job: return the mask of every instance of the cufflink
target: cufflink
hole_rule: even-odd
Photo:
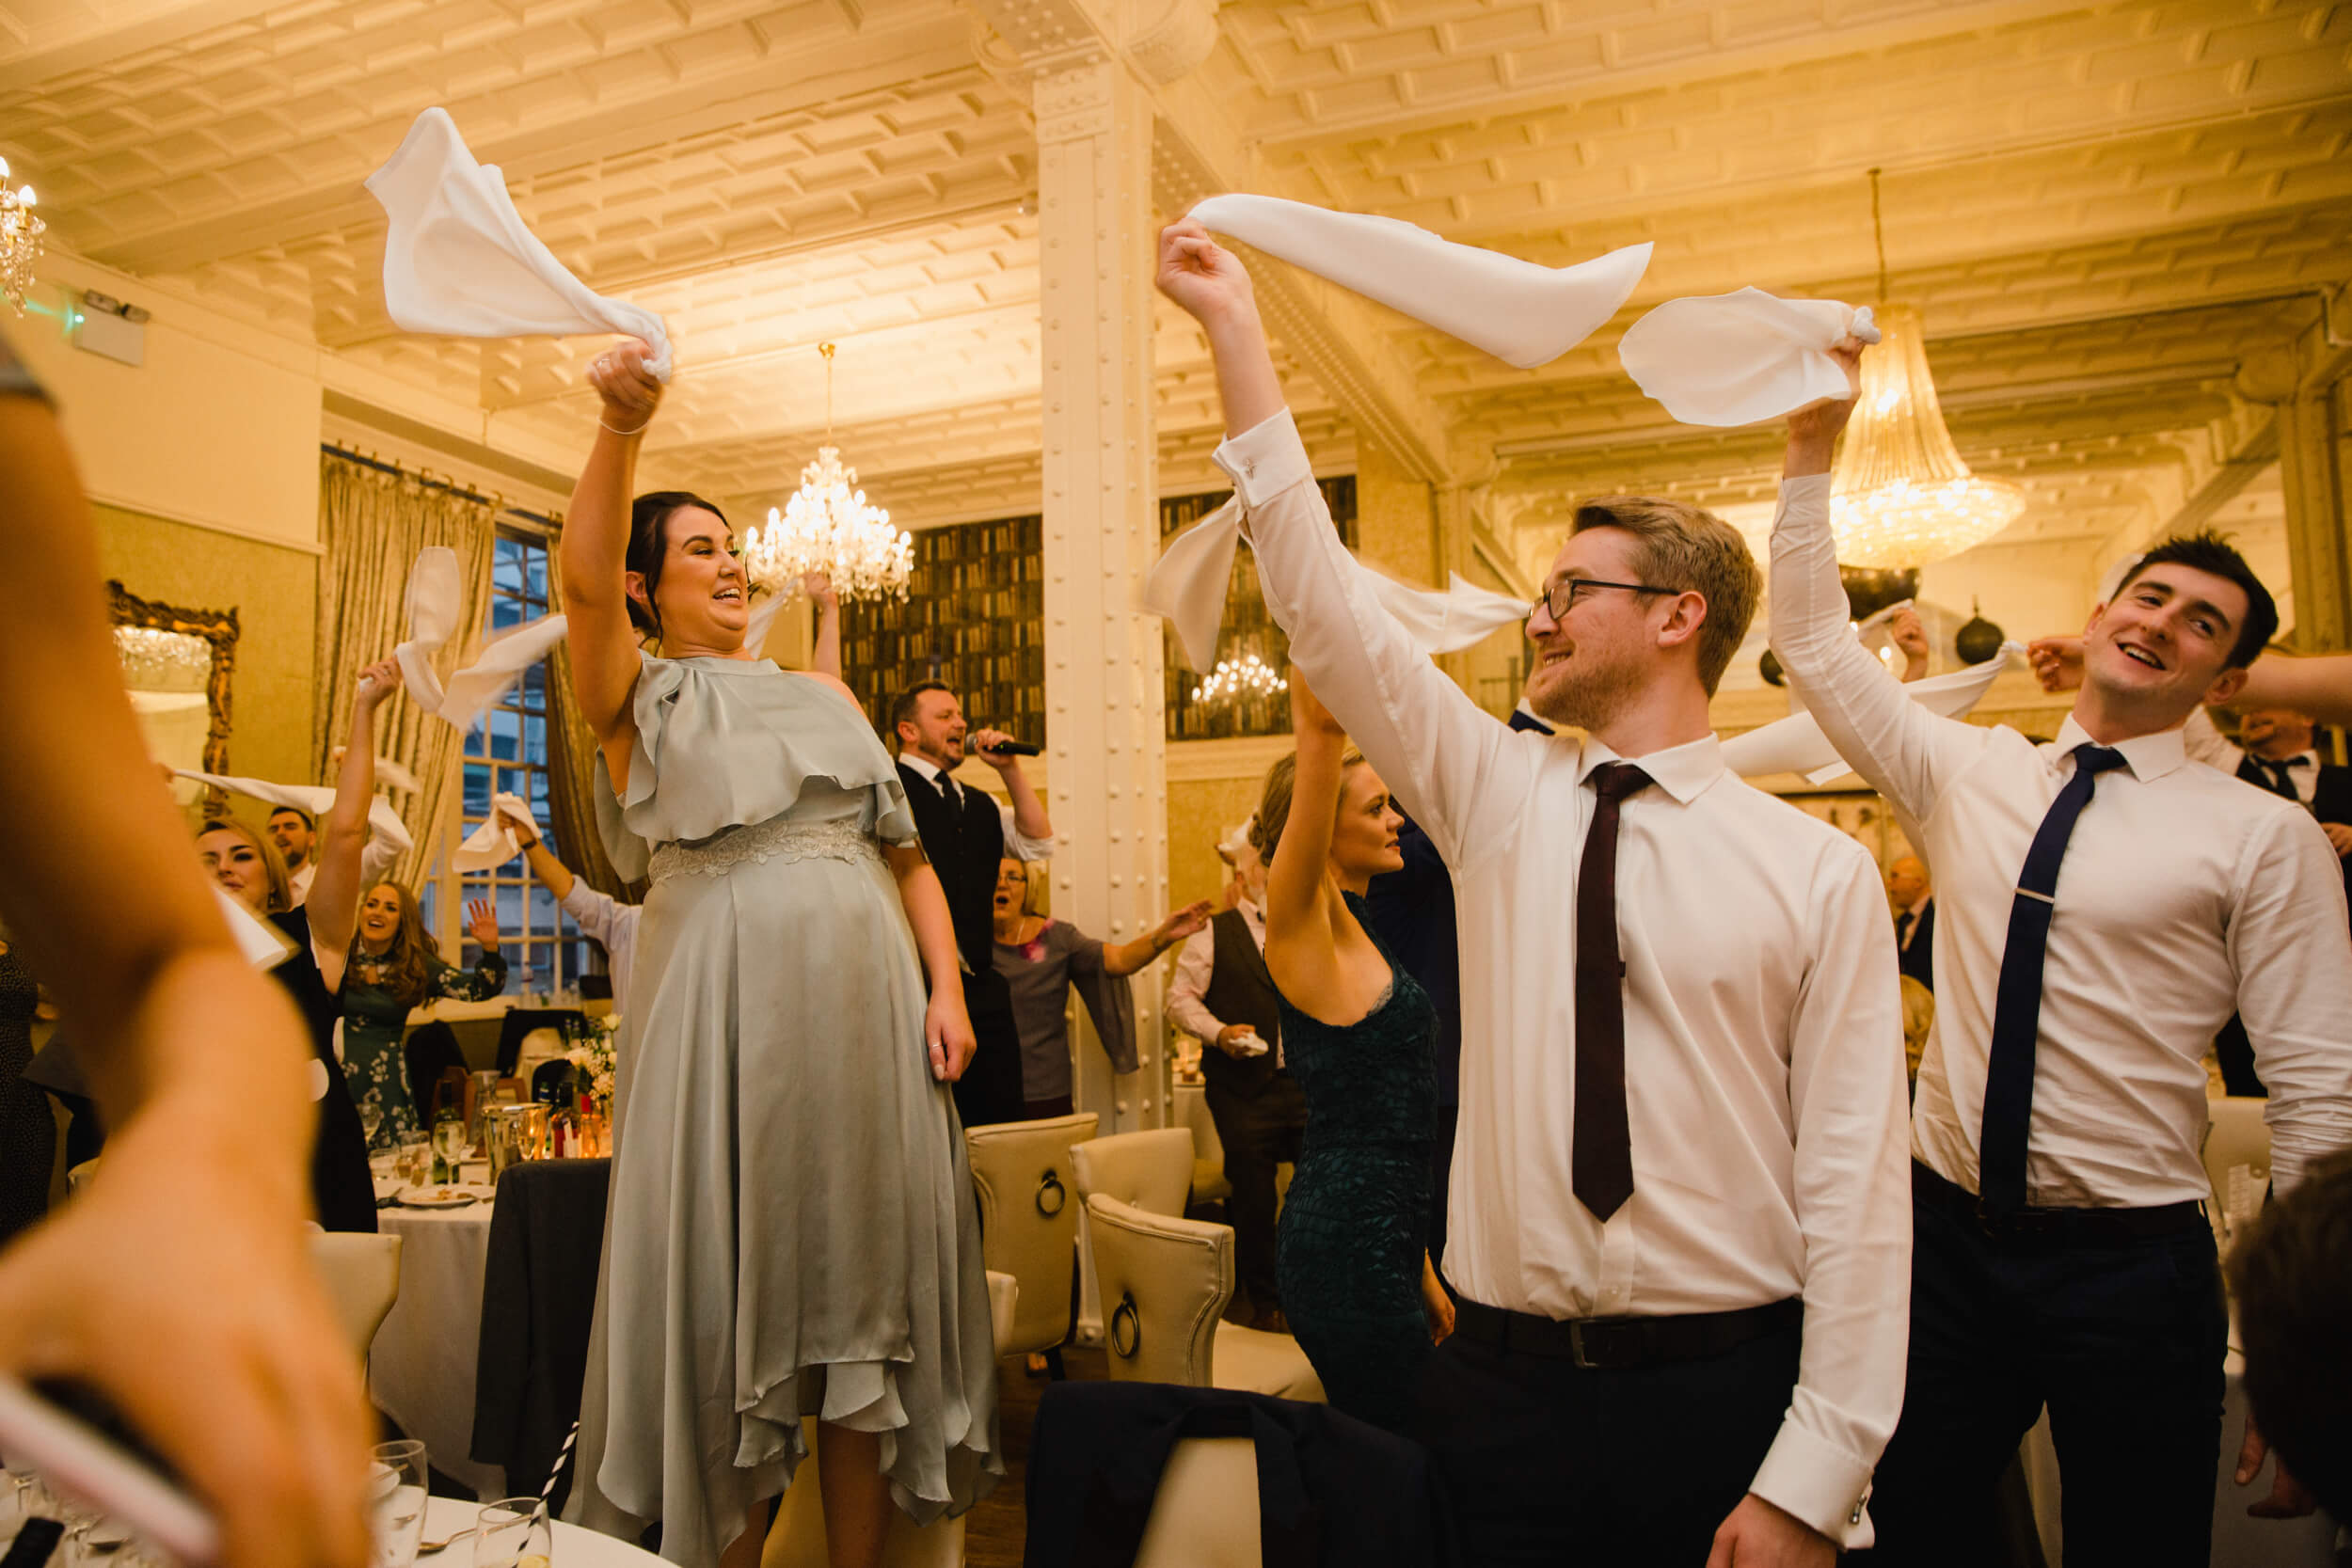
[[[1849,1526],[1859,1527],[1862,1523],[1866,1505],[1871,1496],[1872,1486],[1866,1483],[1865,1489],[1858,1498],[1849,1517]]]

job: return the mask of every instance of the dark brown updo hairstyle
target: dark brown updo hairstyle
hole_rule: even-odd
[[[625,557],[625,570],[640,573],[644,581],[645,604],[625,594],[629,620],[643,638],[658,641],[662,632],[658,610],[653,608],[666,556],[667,524],[675,512],[691,506],[708,511],[732,529],[717,505],[689,491],[660,491],[638,496],[632,503],[629,539]]]

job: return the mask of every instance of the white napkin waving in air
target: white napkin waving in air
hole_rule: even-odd
[[[644,339],[656,352],[647,369],[666,383],[675,362],[665,325],[657,313],[594,293],[524,226],[497,167],[477,163],[446,110],[432,106],[420,115],[397,150],[365,183],[385,209],[389,221],[383,280],[388,311],[398,325],[410,332],[473,338],[614,334]]]
[[[1142,607],[1168,619],[1174,626],[1186,664],[1199,673],[1212,669],[1244,512],[1237,498],[1222,505],[1169,544],[1145,578]],[[1418,589],[1394,581],[1359,562],[1355,562],[1376,598],[1399,621],[1422,653],[1434,655],[1470,647],[1498,627],[1523,621],[1529,610],[1527,603],[1474,586],[1454,574],[1450,591]]]
[[[1881,341],[1870,309],[1825,300],[1787,300],[1750,286],[1723,295],[1677,298],[1651,309],[1629,327],[1619,343],[1620,362],[1641,389],[1684,424],[1730,428],[1776,418],[1824,399],[1844,398],[1849,390],[1846,373],[1826,350],[1850,334],[1870,344]]]
[[[560,613],[513,627],[483,645],[474,663],[441,682],[432,668],[432,659],[455,633],[462,598],[462,586],[455,553],[443,546],[421,549],[409,578],[406,599],[408,638],[393,650],[408,692],[421,708],[469,734],[485,710],[567,635],[567,618]]]
[[[226,776],[187,769],[174,769],[175,776],[279,806],[293,806],[305,812],[316,822],[331,813],[337,791],[331,786],[288,784],[241,776]],[[370,799],[368,819],[370,836],[362,852],[362,880],[373,881],[413,847],[414,841],[390,801],[379,793]]]
[[[1781,773],[1799,773],[1817,785],[1852,771],[1822,732],[1815,716],[1801,712],[1722,742],[1722,760],[1727,768],[1746,779]],[[1937,715],[1961,719],[1971,711],[2012,657],[2024,652],[2023,644],[2010,641],[1992,659],[1905,685],[1905,693]]]
[[[1221,195],[1197,203],[1189,215],[1215,232],[1225,234],[1463,341],[1519,369],[1538,367],[1564,354],[1610,319],[1628,299],[1646,268],[1653,246],[1646,241],[1572,266],[1555,269],[1476,246],[1454,243],[1407,222],[1376,215],[1335,212],[1308,204],[1251,195]]]
[[[469,874],[501,866],[521,852],[521,844],[509,816],[536,824],[525,800],[510,792],[501,791],[494,796],[490,813],[453,853],[453,864],[459,873]]]

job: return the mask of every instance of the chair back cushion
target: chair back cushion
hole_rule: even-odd
[[[1086,1200],[1111,1379],[1206,1386],[1213,1383],[1215,1331],[1234,1287],[1233,1236],[1230,1227],[1153,1214],[1098,1193]]]
[[[1072,1149],[1079,1196],[1084,1199],[1098,1193],[1148,1212],[1182,1218],[1185,1211],[1193,1175],[1194,1143],[1189,1129],[1176,1128],[1136,1132],[1097,1138]]]
[[[357,1354],[364,1360],[375,1333],[396,1300],[399,1287],[402,1237],[395,1233],[319,1232],[309,1237],[312,1259],[328,1291],[338,1318]]]
[[[1071,1147],[1092,1138],[1099,1121],[1093,1113],[1068,1117],[996,1124],[967,1130],[966,1140],[981,1213],[984,1268],[1012,1276],[1020,1284],[1011,1340],[1017,1351],[1044,1350],[1059,1345],[1069,1337],[1078,1206]]]

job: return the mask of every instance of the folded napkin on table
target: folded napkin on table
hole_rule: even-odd
[[[1648,311],[1629,327],[1618,345],[1621,363],[1637,385],[1681,422],[1706,426],[1739,426],[1781,416],[1822,400],[1848,395],[1847,373],[1826,351],[1849,334],[1873,344],[1881,340],[1868,307],[1857,309],[1831,300],[1786,300],[1749,286],[1726,294],[1673,299]]]
[[[434,106],[422,111],[393,155],[365,182],[389,216],[383,280],[388,309],[395,324],[411,332],[477,338],[612,333],[644,339],[656,352],[648,369],[663,382],[673,373],[673,353],[663,322],[653,311],[589,291],[523,224],[497,167],[477,163],[446,110]]]
[[[1569,267],[1551,268],[1483,248],[1454,243],[1411,224],[1377,215],[1336,212],[1304,203],[1250,195],[1221,195],[1198,202],[1189,214],[1213,231],[1225,234],[1463,341],[1519,369],[1539,367],[1572,348],[1613,316],[1639,283],[1654,247],[1646,241]]]

